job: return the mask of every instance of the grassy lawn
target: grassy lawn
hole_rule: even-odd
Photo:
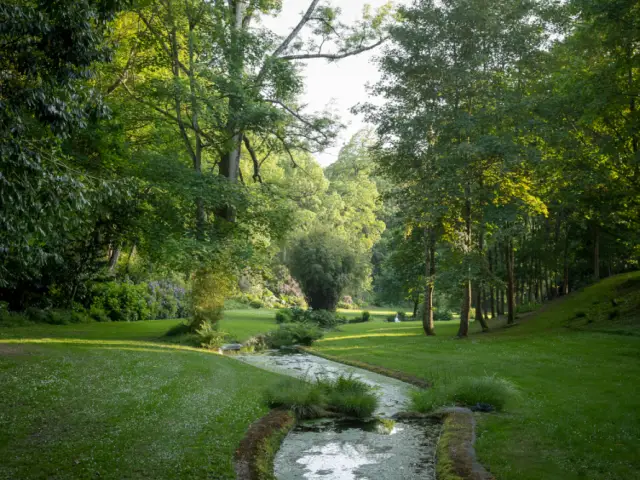
[[[154,320],[128,323],[124,322],[77,324],[60,326],[40,324],[21,327],[0,328],[0,340],[13,338],[20,339],[66,338],[71,339],[98,340],[121,340],[156,341],[162,338],[168,330],[180,322],[180,320]],[[231,310],[225,312],[224,318],[220,323],[221,329],[228,333],[235,339],[242,341],[258,333],[262,333],[277,328],[273,311],[267,310]]]
[[[399,370],[436,382],[447,382],[459,376],[496,374],[515,383],[522,392],[520,403],[504,414],[478,414],[479,430],[477,448],[480,459],[501,480],[640,479],[640,312],[640,273],[611,278],[566,299],[547,305],[540,311],[523,319],[520,325],[505,330],[497,321],[491,334],[476,333],[466,340],[454,340],[457,322],[436,322],[437,338],[426,338],[417,323],[395,324],[378,321],[342,326],[340,332],[329,333],[312,347],[324,353]],[[617,299],[618,307],[612,308],[612,299]],[[610,313],[619,310],[619,316]]]
[[[163,321],[55,326],[37,326],[0,329],[0,478],[10,479],[55,478],[234,478],[232,460],[234,452],[249,424],[266,412],[261,400],[263,390],[281,377],[202,350],[155,342],[175,322]],[[228,313],[223,323],[225,329],[242,338],[273,327],[272,314],[254,312]]]

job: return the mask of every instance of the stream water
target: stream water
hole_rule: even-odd
[[[395,379],[304,353],[286,354],[273,353],[260,355],[238,355],[237,359],[260,368],[282,374],[309,380],[319,377],[335,378],[342,374],[350,374],[373,387],[379,398],[379,405],[375,413],[378,419],[367,421],[324,419],[301,422],[286,437],[275,459],[275,474],[278,480],[348,480],[435,479],[435,448],[441,426],[435,421],[390,421],[393,415],[405,409],[412,386]]]

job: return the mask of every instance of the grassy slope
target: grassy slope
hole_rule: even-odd
[[[267,385],[279,379],[276,375],[200,350],[153,342],[177,321],[148,322],[55,326],[37,326],[0,329],[0,478],[233,478],[232,456],[249,424],[266,412],[261,401],[261,393]],[[273,327],[272,314],[260,316],[253,312],[231,312],[223,322],[225,328],[241,339]]]
[[[479,435],[477,447],[480,458],[500,480],[640,479],[640,335],[640,273],[611,278],[566,299],[550,304],[512,329],[496,329],[490,334],[476,333],[466,340],[455,340],[456,322],[437,322],[437,338],[426,338],[417,324],[386,324],[379,321],[342,327],[341,332],[330,334],[312,347],[324,353],[396,369],[436,382],[446,382],[457,376],[495,374],[513,381],[523,391],[520,403],[505,414],[480,415]],[[612,310],[619,310],[619,315],[609,319]],[[612,307],[611,298],[617,299],[618,307]],[[627,335],[615,335],[610,332],[623,332]]]

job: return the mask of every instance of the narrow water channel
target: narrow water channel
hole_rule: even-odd
[[[412,386],[400,381],[362,369],[352,367],[304,353],[298,353],[285,355],[274,353],[259,355],[239,355],[234,358],[266,370],[303,379],[313,379],[317,377],[335,378],[341,374],[350,374],[373,387],[379,398],[379,406],[375,413],[379,420],[363,421],[324,419],[301,422],[286,437],[275,459],[275,474],[278,480],[350,480],[435,479],[435,448],[441,425],[431,421],[389,421],[394,414],[406,409]]]

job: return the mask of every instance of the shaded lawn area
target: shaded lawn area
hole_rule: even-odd
[[[148,341],[159,336],[177,322],[166,321],[58,326],[40,326],[0,329],[0,478],[213,478],[220,479],[235,478],[232,462],[233,454],[249,424],[267,412],[261,402],[263,389],[281,377],[202,350]],[[230,316],[225,321],[239,336],[253,334],[271,321],[264,317]]]
[[[37,324],[20,327],[0,327],[0,339],[19,338],[74,338],[104,340],[147,340],[151,341],[166,340],[161,338],[170,328],[181,322],[181,320],[170,319],[172,320],[157,320],[134,322],[119,322],[64,325],[53,325]],[[232,310],[224,312],[224,318],[220,323],[220,328],[239,341],[243,341],[250,337],[259,333],[263,333],[277,328],[274,311],[266,310]]]
[[[504,414],[478,414],[479,430],[477,449],[480,459],[501,480],[640,479],[640,336],[605,334],[607,330],[618,331],[615,322],[625,323],[625,332],[638,332],[640,313],[636,308],[635,323],[631,317],[609,321],[606,312],[611,310],[611,299],[617,297],[623,309],[632,310],[636,296],[623,296],[618,287],[629,280],[640,280],[640,273],[611,278],[582,292],[547,306],[522,321],[521,325],[506,329],[497,328],[490,334],[476,333],[464,340],[453,339],[457,329],[457,322],[436,322],[437,338],[425,338],[418,323],[390,324],[379,321],[342,326],[340,332],[330,333],[311,348],[323,353],[403,371],[428,380],[446,383],[459,376],[499,375],[515,383],[523,393],[519,404]],[[582,331],[569,330],[565,325],[575,328],[577,323],[583,326]]]

